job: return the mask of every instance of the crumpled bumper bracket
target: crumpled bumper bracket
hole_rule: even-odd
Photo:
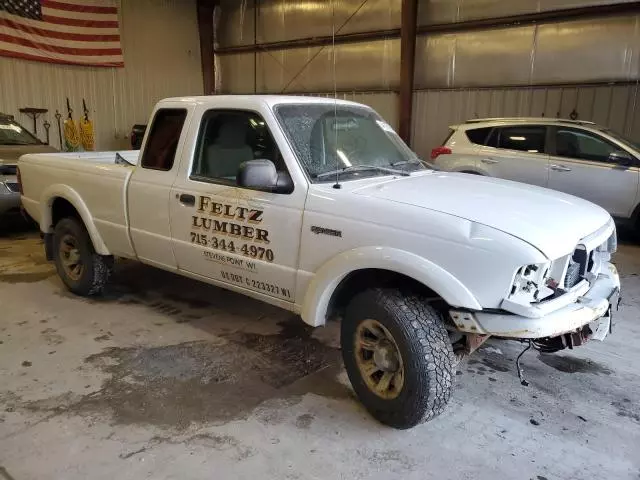
[[[620,291],[620,282],[616,267],[612,264],[607,264],[608,270],[597,277],[590,289],[573,303],[540,317],[533,318],[505,313],[497,313],[451,310],[450,315],[459,331],[471,333],[513,338],[532,339],[557,336],[577,330],[585,325],[596,321],[604,317],[609,320],[605,334],[610,330],[610,309],[611,305],[618,306]]]

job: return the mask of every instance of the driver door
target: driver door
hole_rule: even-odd
[[[627,166],[609,161],[611,153],[620,153],[623,149],[593,132],[571,127],[553,127],[549,168],[549,188],[571,194],[588,200],[602,207],[614,216],[628,217],[633,209],[638,187],[639,173],[637,159]]]
[[[263,117],[256,112],[230,109],[211,109],[203,113],[192,160],[186,175],[179,175],[172,189],[170,212],[174,251],[179,270],[290,302],[294,301],[296,275],[303,202],[293,194],[256,191],[236,186],[236,175],[241,164],[251,159],[267,159],[273,162],[279,172],[287,172],[286,165]]]

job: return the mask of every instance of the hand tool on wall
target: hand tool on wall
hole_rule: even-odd
[[[68,151],[77,151],[80,145],[80,141],[78,129],[74,121],[72,116],[73,110],[71,109],[69,100],[67,97],[67,102],[68,118],[64,122],[64,127],[65,149]]]
[[[93,151],[95,148],[95,144],[93,124],[89,119],[88,115],[89,111],[86,106],[85,101],[83,97],[83,106],[84,116],[79,122],[80,139],[83,147],[85,151]]]
[[[50,131],[51,124],[48,120],[44,119],[46,120],[43,123],[43,127],[45,128],[46,140],[46,144],[49,145],[50,143],[50,134],[49,129]]]
[[[30,107],[19,108],[19,112],[24,114],[28,116],[32,119],[33,123],[33,133],[37,138],[37,119],[40,115],[48,112],[48,109]]]
[[[62,113],[61,115],[57,109],[55,115],[55,117],[57,121],[59,140],[60,150],[63,150],[62,129],[61,131],[61,121]]]

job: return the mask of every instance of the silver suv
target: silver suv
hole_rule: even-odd
[[[636,222],[639,212],[640,144],[592,122],[545,118],[496,118],[470,120],[460,125],[451,126],[449,135],[442,146],[432,149],[431,158],[440,169],[497,177],[546,187],[581,197],[600,205],[615,217]]]
[[[55,152],[57,149],[43,143],[14,120],[13,116],[0,113],[0,215],[18,212],[21,204],[19,185],[16,175],[18,158],[22,155],[29,153],[42,153]]]

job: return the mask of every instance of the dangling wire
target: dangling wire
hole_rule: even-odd
[[[519,354],[516,360],[516,364],[518,376],[520,383],[524,386],[528,386],[529,384],[524,378],[523,370],[520,365],[520,360],[524,353],[528,351],[531,348],[532,344],[531,340],[528,341],[528,346]]]
[[[336,170],[336,182],[333,188],[340,189],[339,178],[339,167],[337,150],[338,152],[338,139],[337,116],[337,91],[336,68],[335,32],[335,0],[331,0],[332,12],[332,50],[333,70],[334,104],[334,146],[335,150],[334,154],[336,165],[335,172]]]

